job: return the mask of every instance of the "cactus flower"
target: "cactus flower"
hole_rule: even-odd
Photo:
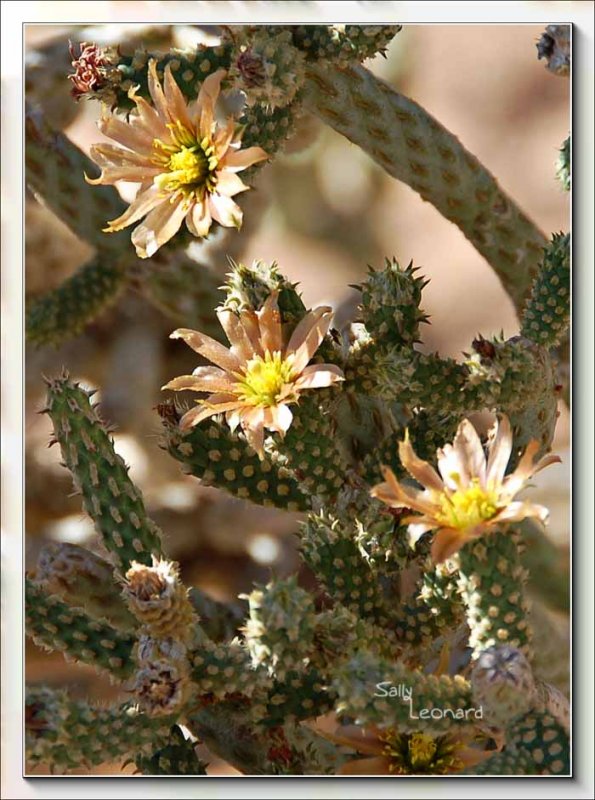
[[[399,483],[390,467],[383,467],[385,482],[373,488],[371,494],[393,508],[409,508],[422,515],[409,515],[401,521],[408,525],[412,543],[429,530],[435,530],[431,552],[434,563],[439,563],[453,555],[468,541],[480,537],[491,528],[530,517],[536,518],[543,522],[547,521],[548,511],[544,506],[513,499],[532,476],[548,465],[560,461],[558,456],[548,455],[534,462],[540,444],[535,439],[529,443],[516,469],[512,473],[505,475],[512,450],[512,431],[507,417],[503,416],[497,424],[490,439],[487,460],[479,437],[473,425],[466,418],[459,426],[452,445],[448,444],[437,451],[438,471],[415,454],[407,434],[399,446],[399,456],[404,467],[415,480],[425,488],[421,490]]]
[[[180,428],[187,429],[216,414],[224,413],[231,429],[241,426],[249,443],[262,458],[265,428],[284,435],[293,420],[289,406],[297,402],[302,392],[309,389],[327,387],[345,378],[340,368],[332,364],[308,365],[327,332],[330,323],[331,308],[323,306],[310,311],[297,325],[285,345],[277,300],[277,292],[273,292],[258,312],[246,308],[238,314],[228,309],[219,309],[218,317],[231,345],[230,350],[204,334],[188,329],[178,329],[171,334],[171,338],[182,338],[188,345],[216,366],[197,367],[192,375],[176,377],[162,389],[187,390],[206,393],[215,392],[181,417]]]
[[[120,180],[141,183],[135,199],[121,216],[109,222],[105,232],[119,231],[145,218],[132,234],[132,241],[140,258],[150,257],[177,233],[184,221],[189,231],[198,238],[207,236],[213,220],[225,227],[241,227],[242,211],[231,198],[249,188],[235,174],[268,157],[260,146],[240,150],[241,141],[233,117],[220,126],[215,120],[214,111],[225,70],[219,70],[206,78],[201,87],[197,100],[187,105],[168,64],[165,69],[163,87],[158,79],[155,60],[150,60],[148,72],[148,84],[153,106],[137,95],[134,88],[128,92],[138,111],[125,122],[109,112],[104,115],[99,124],[101,132],[121,145],[97,144],[91,148],[90,156],[103,170],[97,179],[86,179],[93,184],[113,184]]]

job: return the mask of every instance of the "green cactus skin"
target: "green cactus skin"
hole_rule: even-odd
[[[73,475],[74,486],[83,495],[83,504],[106,548],[114,556],[117,565],[125,574],[132,561],[151,565],[153,556],[161,555],[161,535],[157,526],[147,515],[141,493],[130,480],[127,469],[121,457],[115,452],[113,442],[102,423],[95,407],[90,404],[90,394],[69,379],[66,373],[48,382],[47,411],[53,423],[55,439],[59,442],[64,461]]]
[[[25,617],[27,633],[36,644],[50,650],[61,650],[67,659],[88,664],[99,670],[107,671],[115,680],[122,680],[131,676],[133,668],[132,651],[134,640],[131,636],[118,631],[106,622],[94,619],[81,610],[67,605],[54,595],[49,595],[27,578],[25,584],[25,600],[26,606]]]
[[[95,176],[97,166],[63,134],[52,129],[38,112],[27,109],[25,117],[25,151],[26,183],[36,196],[58,216],[76,235],[93,246],[100,248],[103,254],[118,254],[126,250],[127,233],[124,231],[107,236],[103,231],[107,221],[121,215],[126,206],[113,186],[92,186],[86,183],[84,175]]]
[[[43,687],[34,687],[27,690],[25,705],[26,756],[31,767],[41,763],[48,763],[53,771],[64,772],[84,766],[91,767],[107,762],[150,753],[155,748],[166,744],[171,722],[152,719],[139,712],[135,706],[129,704],[95,707],[85,702],[69,700],[66,693]]]
[[[193,690],[197,695],[207,695],[223,699],[227,694],[240,693],[246,697],[250,696],[258,685],[266,684],[266,675],[261,671],[257,671],[252,667],[249,652],[237,639],[227,644],[218,644],[207,640],[202,642],[200,647],[191,653],[191,674],[194,685]]]
[[[320,390],[302,397],[297,405],[292,406],[293,421],[284,438],[275,441],[276,450],[282,457],[295,476],[303,492],[309,496],[315,495],[322,497],[334,496],[345,481],[347,466],[337,448],[332,417],[328,411],[335,394],[333,390]]]
[[[171,50],[162,57],[154,56],[157,60],[157,75],[162,76],[166,66],[170,64],[171,70],[184,96],[189,100],[194,100],[198,95],[202,83],[206,77],[220,69],[228,69],[230,61],[231,49],[229,45],[224,44],[214,47],[199,45],[194,49],[182,50]],[[122,56],[115,66],[117,71],[115,78],[106,83],[103,92],[109,92],[112,105],[122,111],[130,110],[135,106],[128,96],[128,92],[133,86],[138,87],[138,95],[149,99],[147,67],[151,54],[143,49],[137,49],[132,56]]]
[[[305,590],[297,586],[297,578],[293,576],[285,580],[278,580],[256,588],[246,597],[249,605],[249,617],[244,630],[248,649],[254,666],[263,666],[280,681],[284,681],[289,670],[308,656],[313,646],[315,611],[313,597]]]
[[[553,234],[551,242],[545,250],[542,263],[535,278],[523,313],[521,334],[526,337],[547,348],[557,347],[568,330],[570,319],[570,234]]]
[[[570,602],[570,585],[568,571],[560,571],[561,564],[567,566],[569,558],[567,550],[559,547],[551,540],[546,532],[533,520],[526,520],[518,524],[522,534],[523,547],[521,554],[521,563],[529,572],[528,587],[533,594],[554,610],[568,613]]]
[[[181,775],[186,776],[207,775],[206,764],[199,759],[196,753],[195,746],[190,740],[186,740],[179,727],[175,726],[171,729],[169,740],[165,745],[156,750],[150,755],[137,757],[134,762],[139,773],[144,775],[161,776]]]
[[[432,569],[424,570],[416,595],[402,604],[399,610],[399,621],[397,625],[397,634],[408,644],[425,647],[449,629],[454,630],[463,620],[463,606],[457,592],[455,579],[442,564]]]
[[[571,165],[571,136],[568,136],[562,145],[559,152],[559,156],[556,163],[556,175],[562,186],[565,191],[571,191],[571,174],[572,170]]]
[[[388,44],[401,29],[401,25],[298,25],[294,26],[282,26],[291,32],[294,46],[303,51],[309,61],[330,60],[339,65],[362,61],[380,54],[384,55]],[[278,30],[277,26],[265,26],[265,30]]]
[[[473,655],[476,659],[481,652],[487,648],[502,644],[517,648],[530,657],[531,629],[528,620],[528,604],[524,590],[527,573],[521,564],[516,535],[510,532],[495,531],[478,540],[468,543],[458,553],[459,569],[458,588],[466,607],[467,622],[470,629],[469,645],[473,648]]]
[[[415,102],[401,95],[362,67],[335,68],[327,64],[310,67],[304,90],[305,107],[364,150],[392,176],[406,183],[458,227],[490,264],[520,312],[530,282],[537,269],[542,249],[546,243],[545,237],[502,191],[493,177],[460,143],[457,139]]]
[[[188,597],[198,615],[202,629],[208,638],[216,643],[229,640],[236,636],[246,614],[246,607],[244,602],[223,603],[212,598],[207,594],[196,587],[190,587]]]
[[[387,610],[381,587],[377,581],[377,577],[356,543],[353,528],[336,519],[324,514],[317,515],[311,514],[302,529],[300,540],[300,551],[305,562],[314,573],[322,586],[330,597],[360,617],[381,623],[387,619]]]
[[[129,276],[124,263],[119,263],[108,255],[93,258],[55,289],[29,302],[26,311],[26,339],[37,347],[49,345],[56,347],[68,339],[76,336],[108,307],[116,302],[129,280]]]
[[[510,774],[553,775],[570,776],[570,744],[568,735],[562,726],[547,712],[536,710],[530,712],[512,727],[507,738],[507,744],[501,753],[484,762],[472,772],[468,770],[466,774],[484,775],[495,774],[501,775]]]
[[[212,419],[205,425],[196,426],[183,434],[175,423],[165,422],[164,444],[169,453],[177,460],[184,464],[185,469],[206,485],[215,485],[240,498],[269,507],[274,506],[294,511],[305,510],[308,506],[308,499],[301,491],[288,470],[278,469],[268,457],[261,461],[258,456],[247,443],[242,433],[231,432],[225,423],[218,423],[216,419]]]
[[[326,678],[315,667],[296,671],[290,671],[286,673],[283,680],[274,682],[261,706],[254,711],[257,720],[266,728],[270,728],[282,725],[287,722],[311,719],[326,713],[332,709],[335,698],[335,693],[328,685]]]
[[[112,564],[85,548],[73,544],[61,542],[47,544],[40,552],[34,576],[35,582],[50,594],[55,594],[71,606],[80,608],[96,619],[104,619],[120,630],[131,631],[136,627],[136,620],[127,607],[121,595],[114,590],[114,573]]]
[[[372,724],[384,727],[397,727],[401,733],[428,730],[435,732],[448,732],[457,727],[473,725],[481,712],[474,703],[470,685],[462,676],[435,675],[425,674],[418,670],[412,670],[399,663],[383,660],[365,652],[361,652],[337,669],[332,684],[338,695],[338,701],[335,706],[338,713],[356,719],[359,724],[366,725]],[[397,696],[385,696],[393,686],[397,692],[400,684],[412,689],[411,702]],[[433,717],[421,710],[431,708],[450,711]]]

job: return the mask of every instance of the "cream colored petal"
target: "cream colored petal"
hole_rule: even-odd
[[[271,430],[275,430],[281,434],[285,434],[291,425],[293,419],[293,415],[289,407],[282,403],[279,405],[270,407],[270,421],[267,425]]]
[[[210,213],[215,220],[225,227],[234,227],[238,229],[242,226],[243,212],[235,202],[229,197],[215,193],[209,195],[208,201]]]
[[[226,73],[224,70],[219,70],[208,76],[203,82],[200,89],[198,100],[198,104],[200,116],[198,125],[201,139],[206,137],[210,139],[212,132],[214,117],[214,110],[220,91],[221,82]]]
[[[170,136],[169,131],[164,121],[160,116],[156,109],[152,106],[143,98],[137,95],[135,92],[131,91],[128,96],[135,102],[138,113],[138,117],[134,120],[142,129],[154,139],[158,139],[162,141],[169,140]]]
[[[217,414],[218,410],[201,405],[189,410],[180,418],[179,428],[183,431],[188,430],[205,419]]]
[[[418,511],[431,517],[436,507],[425,497],[425,493],[412,488],[406,487],[399,483],[391,470],[386,467],[382,467],[382,473],[386,480],[386,483],[378,485],[371,490],[371,495],[384,502],[388,505],[395,508],[410,508]]]
[[[167,198],[164,198],[156,186],[152,186],[145,191],[139,191],[135,199],[121,216],[114,220],[111,220],[108,224],[108,231],[118,231],[136,222],[145,216],[161,204],[168,204]]]
[[[332,311],[329,307],[320,307],[310,312],[298,323],[291,336],[286,349],[286,355],[294,354],[294,368],[296,373],[301,373],[316,352],[328,330],[331,321]]]
[[[513,439],[512,432],[509,420],[507,416],[503,415],[496,423],[496,432],[489,449],[486,476],[488,486],[499,486],[503,480],[507,466],[511,456]]]
[[[344,376],[342,371],[338,366],[331,364],[316,364],[307,367],[303,370],[300,376],[295,382],[294,386],[296,390],[301,391],[301,390],[327,387],[333,384],[344,380]]]
[[[545,524],[549,516],[549,511],[545,506],[528,502],[520,501],[516,501],[509,504],[500,512],[491,519],[490,523],[495,525],[501,522],[508,522],[519,521],[528,518],[536,518]]]
[[[216,313],[220,323],[232,347],[232,351],[237,354],[239,360],[242,362],[248,361],[256,355],[251,339],[247,334],[239,315],[228,309],[221,309]]]
[[[264,356],[264,345],[261,339],[261,334],[258,319],[257,312],[251,309],[243,309],[240,313],[240,320],[242,325],[255,353],[260,356]]]
[[[226,413],[226,420],[229,427],[233,433],[241,422],[241,413],[240,409],[234,409]]]
[[[345,726],[346,730],[344,735],[341,729],[335,734],[315,728],[317,733],[337,745],[349,748],[365,755],[380,755],[384,746],[383,742],[378,738],[378,734],[367,734],[359,726]]]
[[[178,232],[187,213],[188,208],[185,200],[181,196],[173,202],[163,203],[148,214],[144,221],[133,232],[131,240],[135,247],[137,255],[141,258],[148,258],[155,254],[160,247],[167,242]]]
[[[219,128],[216,132],[213,138],[214,156],[220,161],[228,151],[234,135],[237,125],[236,121],[232,116],[224,126]]]
[[[243,183],[237,174],[224,170],[217,173],[217,179],[215,187],[217,194],[228,197],[232,197],[242,192],[247,191],[250,187]]]
[[[471,767],[476,766],[484,761],[494,755],[494,751],[483,751],[475,748],[467,747],[461,749],[457,749],[456,754],[456,759],[462,762],[465,767]]]
[[[241,418],[241,424],[245,434],[247,442],[255,451],[261,459],[264,458],[264,429],[263,422],[264,414],[263,409],[250,409],[246,411],[242,411]]]
[[[423,535],[428,532],[440,526],[437,521],[418,516],[409,515],[400,520],[400,525],[408,525],[408,531],[410,538],[416,541]]]
[[[186,225],[191,233],[198,238],[206,237],[212,225],[212,220],[208,205],[205,199],[194,203],[186,215]]]
[[[274,291],[268,296],[263,306],[256,314],[258,322],[261,342],[264,350],[271,352],[283,352],[283,341],[281,319],[278,304],[278,292]]]
[[[469,475],[465,464],[461,464],[458,452],[454,448],[451,444],[447,444],[437,451],[437,461],[439,473],[442,477],[445,486],[454,491],[467,485],[469,481]]]
[[[537,440],[533,440],[528,443],[525,451],[513,473],[505,477],[503,483],[503,494],[509,497],[514,497],[523,487],[532,476],[547,466],[553,463],[560,463],[560,457],[550,454],[545,456],[536,463],[534,461],[536,455],[540,448],[540,444]]]
[[[241,150],[233,151],[229,151],[220,163],[220,167],[235,172],[241,171],[254,164],[267,159],[269,156],[261,147],[254,146]]]
[[[86,182],[92,185],[112,185],[119,181],[138,183],[149,178],[153,178],[161,174],[162,170],[158,167],[136,166],[127,165],[119,167],[105,167],[98,178],[92,179],[85,175]]]
[[[480,485],[485,487],[486,473],[486,461],[484,451],[478,434],[475,428],[469,420],[464,419],[457,430],[453,444],[454,448],[457,453],[459,458],[459,462],[466,465],[468,475],[471,479],[475,478],[479,479]]]
[[[410,475],[423,486],[439,492],[444,490],[444,485],[440,477],[431,465],[417,456],[411,444],[408,430],[406,430],[404,441],[399,442],[399,455],[401,462]]]
[[[154,166],[148,156],[140,153],[136,153],[114,145],[101,143],[90,146],[90,158],[97,164],[102,167],[145,166],[150,168]]]
[[[194,129],[193,123],[188,113],[188,108],[184,97],[172,74],[170,61],[167,65],[164,72],[164,93],[169,113],[172,121],[180,122],[191,133]]]
[[[161,388],[178,391],[185,390],[190,390],[200,392],[211,392],[215,391],[232,392],[236,386],[236,382],[223,370],[216,367],[198,367],[192,375],[178,376]]]
[[[384,756],[378,756],[362,759],[358,759],[343,763],[340,768],[338,774],[343,775],[386,775],[390,774],[390,760]]]
[[[431,551],[431,557],[435,565],[441,563],[450,557],[460,549],[472,537],[468,537],[464,531],[448,528],[444,528],[437,531],[432,542]]]
[[[158,112],[159,116],[164,123],[168,124],[171,120],[167,101],[157,74],[156,60],[150,58],[148,70],[148,84],[149,92],[155,108]]]
[[[149,156],[152,154],[153,146],[153,137],[142,128],[125,122],[113,116],[109,115],[103,117],[98,124],[99,130],[106,136],[135,152]]]
[[[241,366],[238,359],[229,349],[210,337],[196,331],[189,329],[181,328],[174,331],[169,337],[175,339],[181,338],[196,352],[202,355],[210,361],[226,371],[231,372],[236,372],[240,370]]]

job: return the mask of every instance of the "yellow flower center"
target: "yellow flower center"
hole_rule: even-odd
[[[413,768],[421,768],[426,767],[430,764],[436,753],[437,747],[435,740],[431,737],[422,733],[413,733],[409,739],[408,746],[410,763]]]
[[[471,483],[467,488],[459,489],[453,493],[443,492],[440,501],[440,510],[436,515],[437,520],[444,526],[461,530],[473,527],[483,521],[490,519],[496,514],[498,509],[496,492],[483,489],[480,485],[478,479],[473,479]]]
[[[256,356],[246,363],[244,375],[239,376],[241,386],[240,399],[250,405],[265,407],[275,406],[283,399],[290,399],[280,397],[281,391],[294,379],[293,359],[289,358],[284,360],[279,352],[272,353],[267,351],[264,357]]]
[[[172,193],[181,190],[185,195],[200,194],[205,188],[208,192],[213,188],[216,179],[214,174],[218,163],[212,143],[208,137],[199,142],[195,135],[179,123],[168,125],[173,139],[169,144],[157,139],[153,141],[154,154],[153,161],[164,171],[154,179],[155,184],[165,192]]]

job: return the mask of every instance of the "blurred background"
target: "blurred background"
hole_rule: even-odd
[[[167,337],[176,324],[132,290],[81,335],[55,350],[26,351],[26,562],[33,569],[41,546],[50,541],[71,542],[94,548],[94,531],[72,490],[69,474],[61,465],[58,447],[48,449],[50,419],[35,413],[45,404],[42,374],[53,375],[65,366],[75,378],[97,389],[103,417],[115,426],[115,446],[131,467],[131,477],[142,489],[150,513],[165,533],[168,553],[182,565],[183,578],[221,600],[230,600],[272,574],[283,575],[299,570],[295,537],[299,516],[256,507],[207,488],[180,472],[179,465],[159,448],[160,423],[154,407],[161,400],[160,385],[192,367],[192,355]],[[457,357],[478,333],[514,335],[518,329],[513,307],[488,265],[459,231],[409,188],[392,179],[355,146],[312,119],[305,119],[295,143],[263,170],[245,206],[245,229],[233,241],[235,260],[276,260],[289,279],[299,282],[307,306],[328,303],[336,309],[338,324],[353,316],[358,295],[348,286],[364,278],[367,264],[380,267],[387,256],[418,265],[430,280],[422,303],[432,322],[423,330],[425,349]],[[534,48],[544,28],[531,25],[407,25],[391,44],[386,57],[367,62],[367,67],[427,109],[474,153],[546,235],[569,228],[569,198],[555,180],[556,153],[570,129],[570,82],[547,73]],[[92,251],[33,199],[26,200],[26,295],[33,296],[59,284],[88,258]],[[564,461],[538,475],[531,496],[551,507],[550,534],[563,552],[569,544],[569,430],[567,410],[562,406],[554,447]],[[27,680],[69,687],[74,696],[109,699],[118,692],[89,668],[66,664],[60,654],[43,653],[27,642]],[[102,138],[95,127],[100,107],[91,101],[74,105],[65,75],[63,99],[56,105],[54,122],[84,151]],[[81,41],[80,31],[66,26],[37,25],[25,27],[26,58],[31,62],[39,48],[68,46],[68,40]],[[215,35],[216,29],[162,26],[143,35],[160,46],[187,46]],[[124,26],[102,26],[102,40],[119,43]],[[43,75],[32,72],[31,97],[43,89]],[[211,774],[234,771],[209,756]]]

